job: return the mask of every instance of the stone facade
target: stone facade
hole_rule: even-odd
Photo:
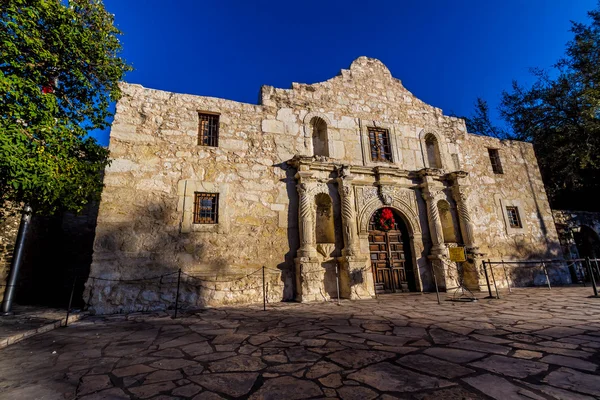
[[[456,287],[459,277],[473,291],[481,285],[480,258],[563,257],[532,146],[527,143],[500,140],[468,134],[463,119],[443,115],[442,111],[419,100],[378,60],[362,57],[329,81],[312,84],[292,84],[291,90],[263,86],[259,106],[215,98],[169,93],[123,83],[123,97],[118,103],[109,141],[113,162],[106,171],[87,295],[91,309],[101,313],[166,307],[173,299],[173,291],[115,282],[182,271],[196,278],[185,278],[181,296],[186,307],[262,301],[260,268],[265,265],[268,300],[323,301],[338,295],[355,300],[374,296],[380,278],[372,272],[373,241],[385,238],[389,255],[398,247],[408,285],[391,288],[418,291],[433,290],[433,270],[441,289]],[[218,223],[194,224],[195,193],[218,193]],[[373,234],[373,215],[386,206],[397,216],[399,242],[392,245],[388,233]],[[218,115],[218,147],[199,145],[200,114]],[[468,260],[458,271],[456,263],[448,261],[448,247],[465,246]],[[504,173],[493,173],[489,148],[497,152]],[[507,209],[517,209],[518,223],[510,219]]]

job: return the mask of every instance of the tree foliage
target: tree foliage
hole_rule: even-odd
[[[121,47],[118,37],[121,32],[114,26],[113,16],[106,11],[101,0],[71,0],[67,2],[59,0],[5,0],[0,11],[0,136],[0,210],[8,204],[30,203],[36,213],[51,214],[59,210],[80,211],[87,202],[98,197],[102,187],[101,174],[108,162],[108,151],[87,134],[91,129],[105,129],[110,114],[109,104],[120,97],[118,83],[130,68],[119,55]]]
[[[600,202],[597,196],[600,191],[600,2],[598,9],[588,12],[591,22],[587,24],[572,22],[573,39],[567,43],[565,55],[550,72],[537,69],[531,70],[536,80],[529,88],[514,81],[511,90],[502,92],[502,99],[499,107],[500,115],[510,128],[511,133],[493,127],[489,121],[487,105],[484,100],[478,99],[475,114],[466,120],[473,133],[528,141],[533,143],[549,198],[554,208],[600,210]]]

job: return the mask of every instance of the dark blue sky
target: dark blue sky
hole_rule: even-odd
[[[125,77],[128,82],[170,91],[218,97],[253,103],[257,102],[260,86],[264,84],[287,88],[294,82],[313,83],[331,78],[361,55],[378,58],[386,64],[394,76],[402,80],[404,86],[423,101],[443,109],[446,114],[470,115],[477,95],[486,98],[493,108],[497,105],[501,91],[509,88],[513,79],[526,83],[530,81],[529,67],[549,68],[564,52],[564,45],[570,38],[570,20],[587,21],[586,12],[596,7],[596,0],[478,0],[326,1],[239,1],[149,0],[141,1],[105,0],[106,9],[115,15],[116,24],[122,31],[123,55],[136,69]],[[95,134],[103,145],[108,142],[108,132]]]

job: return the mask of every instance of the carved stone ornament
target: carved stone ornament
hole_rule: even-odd
[[[379,193],[382,203],[387,206],[391,205],[393,200],[393,193],[394,195],[393,189],[385,186],[379,186]]]

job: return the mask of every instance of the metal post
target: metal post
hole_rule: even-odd
[[[263,266],[262,269],[262,277],[263,295],[263,311],[266,311],[266,299],[265,280],[265,266]]]
[[[598,264],[598,259],[596,258],[595,257],[594,261],[596,268],[595,270],[598,275],[599,279],[600,277],[600,268]]]
[[[7,286],[4,295],[0,315],[12,315],[12,304],[15,294],[15,290],[17,283],[19,271],[23,258],[26,239],[31,219],[32,209],[29,205],[25,205],[23,209],[18,233],[12,260],[10,274],[7,282]]]
[[[488,258],[488,263],[490,266],[490,270],[496,293],[496,298],[499,299],[500,299],[499,293],[495,279],[495,276],[493,271],[493,267],[490,260]]]
[[[586,257],[585,259],[589,275],[590,275],[592,286],[594,293],[594,297],[598,297],[598,290],[596,284],[595,278],[592,270],[590,261],[589,257]]]
[[[436,274],[435,273],[435,267],[433,262],[431,263],[432,269],[432,273],[434,280],[436,291],[436,293],[438,305],[441,305],[439,293],[439,291]]]
[[[545,262],[542,261],[542,265],[545,275],[547,282],[548,287],[550,290],[552,289],[548,274],[547,269]]]
[[[68,319],[70,314],[74,292],[77,277],[76,276],[73,280],[72,291],[71,289],[70,297],[67,310],[65,323],[64,327],[67,327],[68,325]]]
[[[177,318],[178,306],[179,297],[180,289],[181,271],[181,268],[179,268],[178,273],[178,277],[176,294],[175,305],[174,319],[176,319]]]
[[[337,300],[338,306],[340,303],[340,295],[339,280],[338,263],[337,260],[335,265],[336,271],[336,276],[337,294]]]
[[[487,269],[486,261],[484,260],[482,260],[486,282],[488,289],[489,295],[487,298],[491,299],[495,297],[492,294],[492,292],[488,274]]]
[[[586,287],[585,274],[585,268],[583,266],[583,262],[581,261],[579,261],[579,269],[582,276],[582,282],[584,287]]]
[[[512,291],[508,276],[505,265],[503,260],[501,260],[501,265],[502,265],[505,276],[505,277],[509,291],[509,293],[512,293]]]

